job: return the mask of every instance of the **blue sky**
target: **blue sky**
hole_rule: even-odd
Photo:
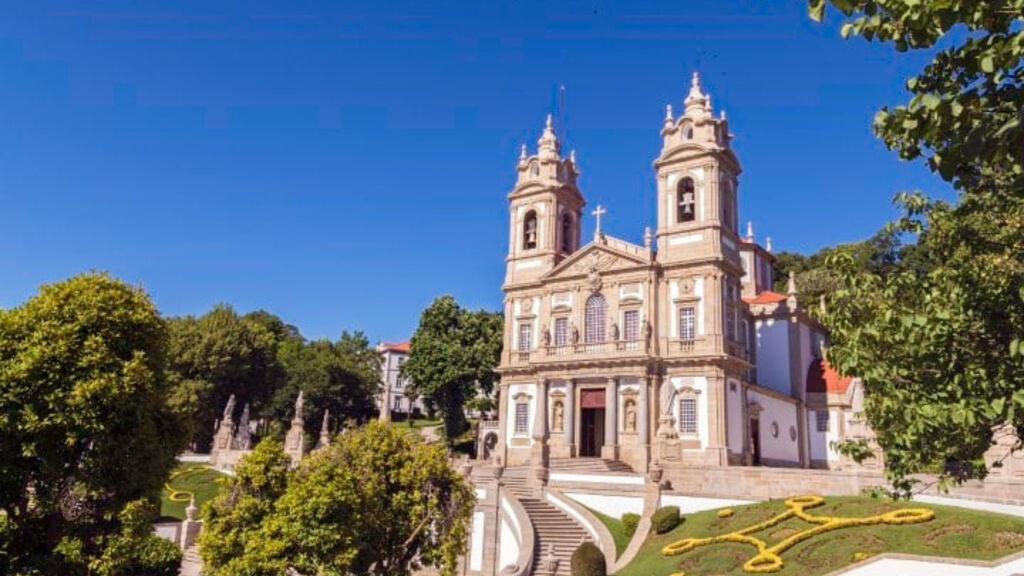
[[[726,108],[743,171],[740,188],[741,220],[753,220],[758,237],[771,236],[776,250],[812,251],[824,245],[866,238],[895,214],[890,199],[895,191],[918,188],[943,195],[948,189],[921,164],[903,163],[870,133],[871,117],[880,106],[905,101],[903,82],[924,64],[924,56],[839,37],[836,19],[821,26],[807,20],[804,0],[632,2],[247,2],[5,2],[0,38],[0,307],[16,306],[40,285],[94,268],[146,287],[164,314],[201,313],[217,302],[275,312],[310,337],[335,337],[343,330],[363,329],[373,340],[408,338],[423,307],[439,294],[453,293],[464,306],[499,308],[507,238],[506,203],[520,143],[534,144],[563,84],[567,103],[560,130],[578,153],[588,213],[598,202],[606,206],[605,231],[637,243],[654,219],[653,170],[665,104],[681,106],[692,70],[698,68],[717,109]]]

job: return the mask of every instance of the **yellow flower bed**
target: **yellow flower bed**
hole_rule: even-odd
[[[727,518],[733,516],[734,510],[730,508],[726,508],[718,511],[716,515],[720,518]]]
[[[168,500],[175,502],[188,502],[194,497],[194,493],[190,491],[176,489],[170,485],[175,479],[184,475],[203,470],[213,470],[212,467],[205,465],[197,465],[173,472],[164,486],[168,493]]]
[[[913,508],[897,510],[866,518],[846,518],[810,515],[805,510],[823,505],[825,499],[815,496],[802,496],[789,499],[785,503],[787,510],[765,521],[731,533],[708,538],[686,538],[665,546],[662,550],[662,554],[668,556],[681,554],[703,546],[726,542],[748,544],[758,549],[758,554],[744,564],[743,571],[750,573],[768,573],[780,571],[784,565],[780,554],[797,544],[812,537],[835,530],[851,527],[883,524],[898,525],[914,524],[928,521],[934,518],[934,511],[922,508]],[[793,517],[798,518],[815,526],[791,536],[770,547],[762,540],[750,535],[778,524]]]

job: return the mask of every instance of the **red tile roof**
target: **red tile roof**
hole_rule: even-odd
[[[410,344],[407,340],[406,342],[387,342],[383,343],[383,347],[385,350],[404,353],[408,354],[410,351]]]
[[[845,393],[853,379],[850,377],[843,377],[823,359],[816,359],[809,365],[807,373],[806,386],[807,393]]]
[[[786,295],[781,294],[768,290],[766,290],[759,293],[756,297],[742,299],[746,302],[752,304],[763,304],[776,303],[784,301],[788,298]]]

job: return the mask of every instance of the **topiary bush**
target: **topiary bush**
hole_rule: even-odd
[[[679,506],[666,506],[656,510],[652,517],[652,527],[656,534],[664,534],[674,529],[681,522]]]
[[[621,520],[626,536],[632,537],[635,533],[641,518],[640,515],[632,513],[625,513],[621,516]]]
[[[604,556],[600,549],[592,542],[584,542],[574,551],[571,557],[570,570],[572,576],[607,576],[607,569]]]

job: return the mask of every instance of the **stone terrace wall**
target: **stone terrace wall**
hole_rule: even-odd
[[[664,478],[672,484],[667,492],[679,494],[726,498],[749,499],[787,498],[796,495],[806,494],[839,496],[859,494],[862,489],[884,484],[884,477],[878,473],[859,471],[835,471],[808,469],[756,467],[675,467],[665,470]]]

